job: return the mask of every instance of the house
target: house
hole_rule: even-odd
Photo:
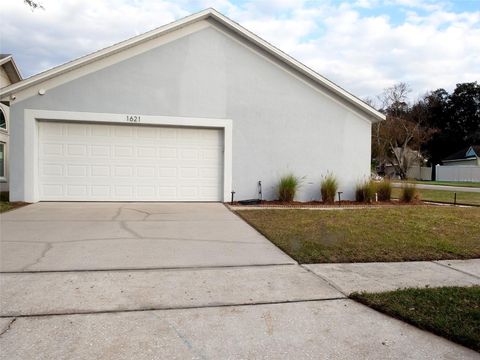
[[[443,165],[436,165],[436,180],[445,181],[480,182],[480,145],[472,145],[453,154],[442,160]]]
[[[9,120],[9,101],[2,100],[0,103],[0,193],[8,192],[9,188],[8,160],[9,144],[9,129],[10,125]],[[11,54],[0,54],[0,89],[12,84],[19,82],[22,78]]]
[[[258,182],[262,182],[264,199],[273,199],[279,178],[289,172],[305,178],[298,200],[319,199],[321,178],[329,172],[336,175],[346,198],[353,198],[355,183],[370,176],[371,124],[384,119],[383,115],[359,99],[213,9],[208,9],[44,72],[1,90],[0,98],[11,102],[12,144],[10,152],[11,199],[25,202],[48,201],[229,201],[234,190],[236,200],[256,198]]]
[[[457,166],[461,165],[480,166],[480,145],[473,145],[454,153],[442,160],[443,166]]]
[[[436,180],[449,181],[476,182],[480,182],[480,145],[473,145],[454,153],[442,160],[442,165],[436,165]]]
[[[376,167],[376,172],[380,175],[392,179],[401,179],[402,177],[401,171],[406,169],[406,178],[418,178],[416,173],[419,167],[425,164],[426,161],[422,155],[419,151],[410,149],[408,147],[404,149],[400,147],[396,147],[393,151],[392,157],[394,161],[385,161]]]

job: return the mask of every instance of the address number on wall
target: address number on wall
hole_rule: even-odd
[[[132,123],[139,123],[141,121],[141,117],[138,115],[126,115],[126,121]]]

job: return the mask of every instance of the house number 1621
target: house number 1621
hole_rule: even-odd
[[[127,115],[126,118],[127,122],[136,123],[140,122],[141,119],[140,116],[134,115]]]

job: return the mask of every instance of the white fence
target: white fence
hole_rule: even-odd
[[[436,180],[441,181],[453,181],[476,182],[480,182],[480,166],[465,165],[449,166],[444,166],[436,165]]]
[[[432,168],[430,167],[424,167],[416,165],[417,166],[412,166],[407,172],[407,176],[409,179],[422,180],[426,180],[430,181],[431,180]]]

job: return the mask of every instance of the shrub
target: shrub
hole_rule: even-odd
[[[405,183],[402,187],[401,193],[400,200],[404,202],[411,202],[418,197],[417,193],[416,186],[415,184],[407,183]]]
[[[336,194],[338,189],[338,182],[334,175],[333,174],[329,174],[322,180],[321,185],[321,194],[322,200],[326,203],[334,203]]]
[[[378,196],[378,200],[381,201],[389,201],[391,200],[392,186],[390,181],[388,180],[383,180],[377,183],[376,184],[376,191]]]
[[[297,191],[300,186],[300,179],[292,174],[284,175],[280,180],[278,187],[278,197],[280,201],[285,202],[291,202],[294,198]]]
[[[375,184],[371,181],[364,181],[363,183],[357,184],[355,193],[356,201],[359,202],[365,202],[370,203],[374,199],[375,193]]]

